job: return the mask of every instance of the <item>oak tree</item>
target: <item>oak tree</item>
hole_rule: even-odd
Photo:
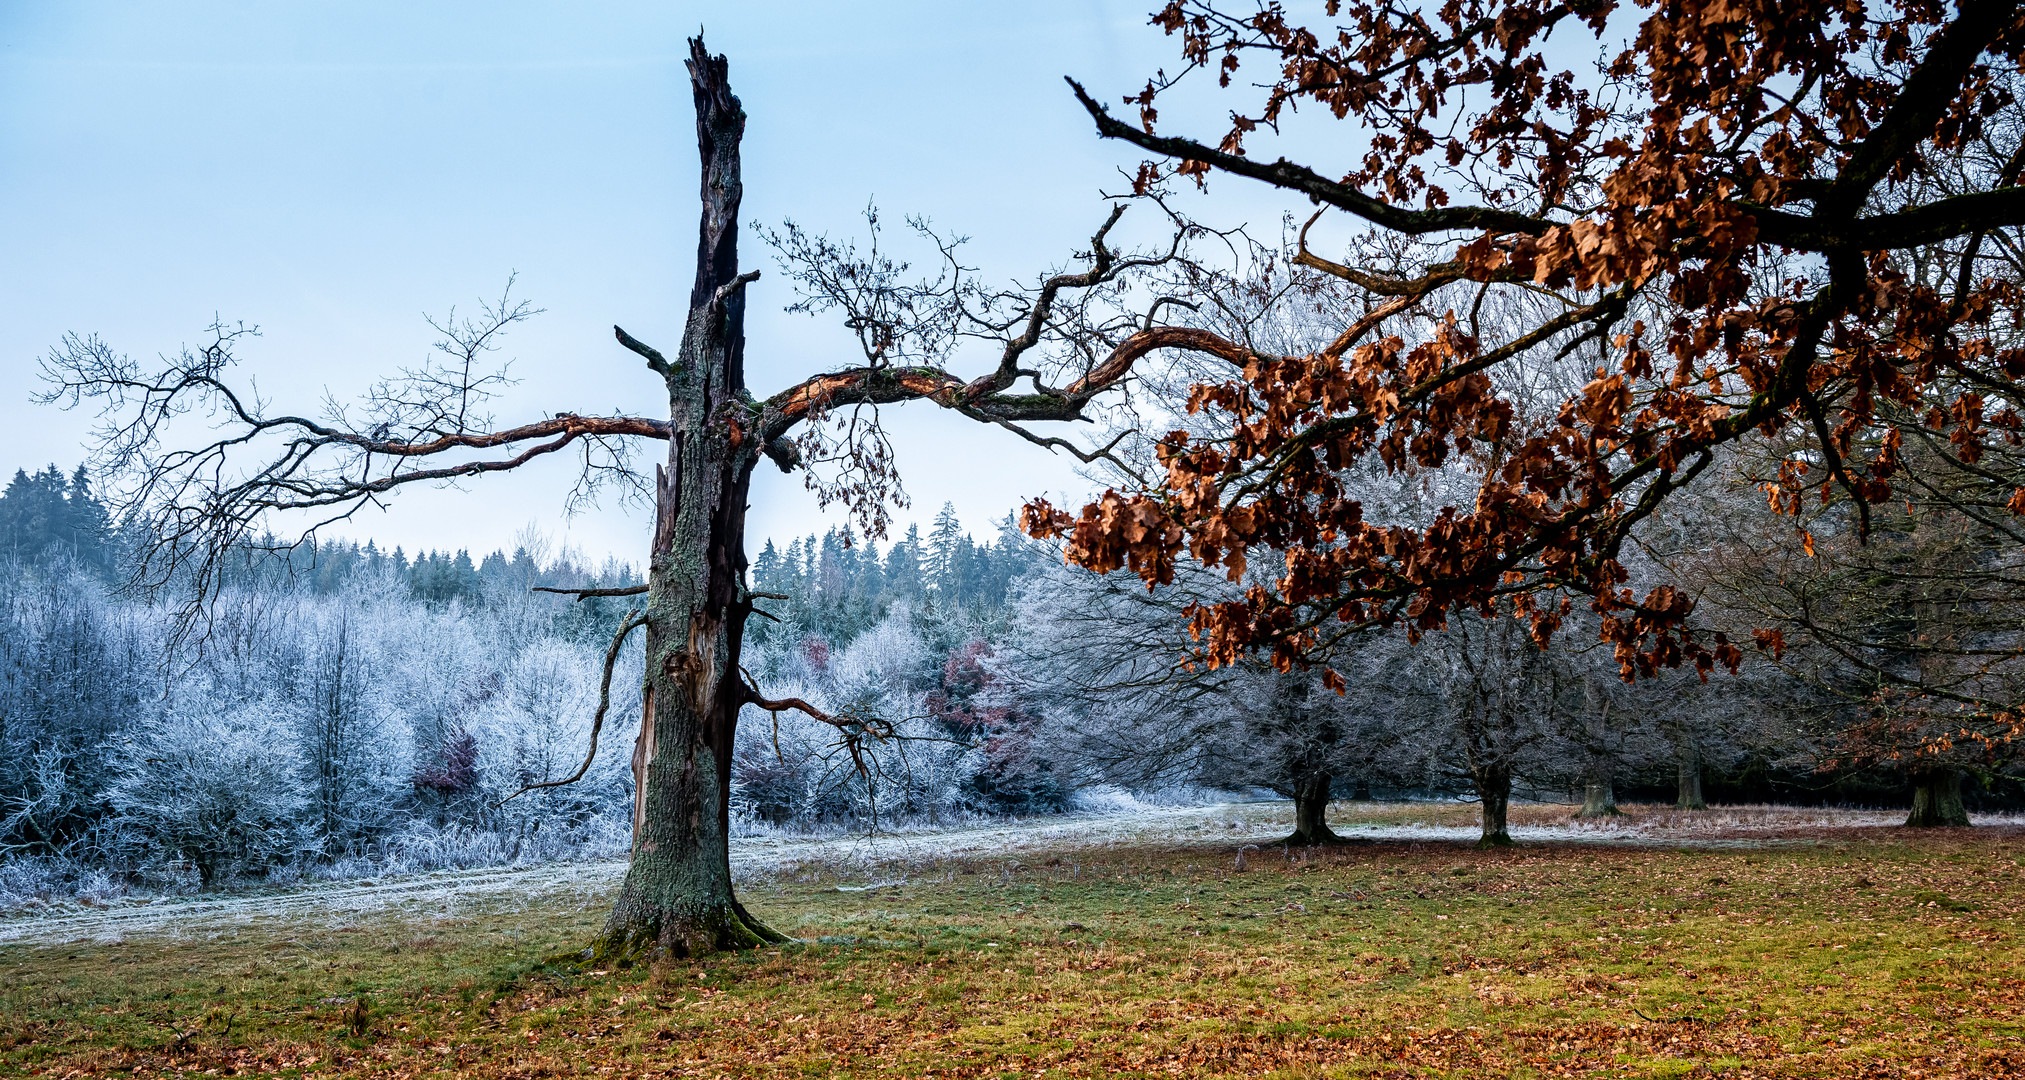
[[[1075,85],[1100,134],[1145,152],[1138,189],[1227,178],[1268,185],[1313,205],[1295,260],[1364,294],[1365,304],[1324,348],[1287,354],[1213,335],[1193,346],[1229,358],[1231,374],[1196,385],[1187,408],[1227,418],[1215,438],[1180,429],[1160,441],[1158,475],[1108,492],[1077,514],[1031,502],[1023,520],[1036,533],[1066,536],[1072,558],[1095,571],[1129,566],[1154,583],[1184,556],[1223,567],[1234,582],[1261,553],[1275,560],[1274,580],[1191,612],[1209,662],[1232,663],[1263,647],[1285,665],[1321,658],[1347,635],[1386,625],[1433,632],[1459,611],[1515,610],[1544,643],[1580,601],[1593,608],[1626,678],[1687,664],[1703,673],[1741,661],[1740,639],[1695,630],[1691,593],[1668,582],[1633,591],[1619,555],[1659,506],[1709,472],[1727,446],[1777,435],[1790,450],[1762,483],[1772,512],[1831,503],[1863,534],[1876,507],[1903,493],[1909,412],[1923,442],[1971,468],[1989,446],[2017,442],[2025,355],[2017,256],[2025,214],[2018,78],[2025,25],[2017,0],[1801,0],[1448,0],[1436,6],[1333,0],[1309,23],[1275,3],[1171,0],[1153,20],[1180,41],[1185,66],[1123,99],[1137,114],[1122,118]],[[1394,470],[1461,468],[1475,473],[1474,493],[1428,522],[1375,519],[1341,478],[1346,466],[1375,458]],[[1885,664],[1876,672],[1960,733],[2006,739],[2017,732],[2010,698],[1922,680],[1917,667]],[[1158,108],[1191,72],[1217,79],[1230,126],[1202,140],[1164,130]],[[1586,371],[1540,423],[1516,423],[1509,387],[1515,372],[1545,364]],[[1974,509],[2009,546],[2025,490],[2004,472],[1983,476]],[[1345,221],[1341,253],[1316,251],[1318,234]],[[1781,630],[1759,626],[1757,645],[1779,651]],[[2018,653],[2018,634],[1975,646]]]

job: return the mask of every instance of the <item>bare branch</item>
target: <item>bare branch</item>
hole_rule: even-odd
[[[766,699],[749,680],[749,675],[741,683],[744,702],[775,715],[775,748],[778,755],[778,713],[790,710],[797,711],[834,728],[840,733],[840,742],[850,755],[859,774],[869,780],[870,768],[863,754],[864,741],[867,736],[880,743],[897,737],[897,730],[891,722],[880,718],[830,714],[798,697]]]
[[[596,755],[599,735],[610,705],[610,687],[615,666],[625,639],[636,628],[647,624],[645,612],[637,609],[628,613],[613,637],[605,658],[600,687],[600,700],[593,719],[586,756],[575,772],[565,779],[527,784],[494,805],[495,809],[530,791],[567,785],[577,782],[586,774]],[[642,723],[652,723],[652,717],[643,716]]]
[[[344,406],[327,396],[321,417],[271,413],[265,401],[231,380],[239,346],[258,334],[257,328],[214,322],[208,343],[146,366],[94,337],[69,336],[43,361],[41,401],[73,408],[91,403],[100,418],[89,450],[95,474],[105,477],[105,497],[123,516],[151,533],[128,585],[146,593],[180,580],[192,587],[182,618],[190,626],[231,553],[294,547],[412,483],[449,483],[515,468],[572,446],[583,448],[584,460],[572,501],[587,500],[609,482],[640,489],[627,446],[632,438],[670,439],[673,426],[664,419],[560,413],[534,422],[499,429],[481,406],[508,383],[505,366],[486,361],[509,328],[538,311],[510,293],[482,305],[480,317],[430,320],[442,336],[430,361],[372,385],[356,405]],[[289,513],[305,515],[291,540],[257,543],[255,539]]]
[[[579,589],[535,586],[530,591],[570,595],[574,595],[579,602],[587,598],[638,595],[648,593],[649,585],[608,588],[587,588]]]
[[[674,368],[659,351],[635,339],[622,328],[615,325],[613,328],[616,338],[621,345],[645,358],[650,369],[666,378],[673,374]]]

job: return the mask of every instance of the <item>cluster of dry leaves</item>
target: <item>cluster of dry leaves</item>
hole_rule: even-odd
[[[2019,440],[2020,297],[2009,231],[2025,219],[2014,81],[2025,42],[2025,18],[2015,2],[1685,0],[1631,8],[1606,0],[1453,0],[1433,8],[1331,0],[1326,24],[1300,25],[1279,6],[1172,0],[1154,19],[1181,42],[1190,66],[1216,70],[1226,89],[1255,63],[1264,94],[1214,143],[1158,134],[1156,104],[1180,76],[1159,78],[1135,96],[1137,126],[1083,98],[1103,133],[1156,154],[1139,184],[1220,173],[1265,182],[1347,215],[1397,257],[1391,266],[1352,267],[1301,249],[1298,262],[1341,279],[1370,298],[1330,345],[1308,355],[1274,355],[1244,340],[1217,342],[1217,353],[1247,356],[1237,377],[1195,387],[1189,409],[1218,416],[1209,436],[1176,431],[1161,443],[1162,475],[1144,489],[1110,492],[1075,516],[1038,501],[1024,515],[1031,532],[1068,537],[1071,559],[1097,571],[1127,566],[1159,583],[1183,552],[1241,578],[1248,552],[1283,557],[1284,571],[1238,600],[1195,608],[1192,621],[1212,664],[1268,647],[1282,665],[1302,662],[1370,623],[1438,628],[1453,611],[1515,605],[1544,643],[1580,595],[1595,607],[1627,677],[1689,662],[1703,671],[1740,662],[1738,644],[1687,629],[1690,598],[1663,586],[1635,596],[1617,554],[1631,531],[1738,439],[1793,430],[1807,438],[1766,491],[1775,510],[1795,511],[1806,495],[1847,499],[1858,517],[1892,497],[1902,440],[1879,416],[1880,403],[1921,411],[1970,466],[1990,439]],[[1469,458],[1482,479],[1474,502],[1424,523],[1372,523],[1341,470],[1373,454],[1395,471]],[[1336,178],[1246,149],[1304,104],[1354,127],[1345,144],[1369,146],[1359,166]],[[1593,379],[1531,415],[1518,415],[1497,381],[1505,368],[1594,356]],[[1507,298],[1504,320],[1479,320],[1487,299]]]

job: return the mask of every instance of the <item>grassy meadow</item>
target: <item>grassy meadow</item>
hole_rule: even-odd
[[[1063,844],[1002,856],[914,854],[903,862],[788,861],[743,887],[746,905],[800,944],[633,971],[572,972],[543,959],[585,942],[601,921],[614,879],[530,879],[529,887],[460,896],[453,888],[358,912],[298,904],[213,925],[169,919],[134,930],[0,944],[0,1076],[661,1076],[1104,1077],[2025,1076],[2025,953],[2018,944],[2025,831],[2017,825],[1916,832],[1879,826],[1706,830],[1691,842],[1591,843],[1580,836],[1483,853],[1453,841],[1382,840],[1334,849],[1242,851],[1240,841],[1291,820],[1286,806],[1260,805],[1140,843]],[[1331,814],[1339,830],[1407,822],[1468,824],[1471,806],[1341,805]],[[1516,807],[1514,825],[1565,820],[1567,807]],[[1666,823],[1667,813],[1634,809],[1629,822]]]

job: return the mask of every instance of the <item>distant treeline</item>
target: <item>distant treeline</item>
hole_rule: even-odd
[[[43,896],[550,858],[623,851],[631,830],[628,746],[638,727],[642,670],[638,640],[621,654],[598,760],[582,783],[505,800],[526,785],[570,775],[587,750],[606,645],[640,596],[572,598],[532,590],[630,587],[643,581],[634,564],[559,550],[533,531],[477,559],[468,550],[409,552],[348,540],[251,545],[227,566],[198,636],[178,643],[174,608],[119,589],[147,537],[113,520],[84,473],[16,473],[0,501],[0,909]],[[837,716],[882,720],[898,736],[843,753],[835,728],[797,713],[747,712],[733,749],[733,812],[748,829],[1063,810],[1082,788],[1267,787],[1306,801],[1373,793],[1430,797],[1583,793],[1605,807],[1619,792],[1647,797],[1891,801],[1905,797],[1905,778],[1889,771],[1828,769],[1823,730],[1847,707],[1764,663],[1703,684],[1689,676],[1626,685],[1579,631],[1542,653],[1501,622],[1466,617],[1411,648],[1397,635],[1368,638],[1336,659],[1346,692],[1325,689],[1319,670],[1189,665],[1185,609],[1240,587],[1194,565],[1151,593],[1133,574],[1087,574],[1002,521],[980,539],[946,505],[930,524],[882,545],[841,528],[759,547],[747,576],[758,598],[747,631],[746,671],[767,697],[804,699]],[[2015,786],[1993,775],[1965,792],[1972,807],[2015,805]]]
[[[114,521],[86,475],[21,471],[0,498],[0,865],[0,908],[58,895],[564,857],[621,851],[631,828],[628,747],[639,722],[639,640],[621,656],[598,762],[581,783],[505,799],[527,784],[566,777],[584,757],[609,635],[640,596],[573,598],[533,590],[638,586],[639,569],[616,558],[594,563],[531,532],[477,559],[468,550],[417,552],[336,538],[282,546],[265,537],[228,561],[197,635],[176,645],[174,598],[148,599],[121,590],[146,538]],[[894,784],[837,765],[831,730],[774,732],[754,722],[740,745],[738,814],[756,825],[809,825],[875,816],[1047,810],[1063,806],[1064,791],[1020,782],[985,746],[997,732],[970,709],[1012,583],[1033,555],[1012,532],[977,543],[947,507],[924,537],[916,530],[883,550],[840,530],[761,548],[750,576],[757,590],[781,595],[753,620],[752,675],[772,692],[816,697],[891,717],[925,740],[876,748],[872,765]]]

